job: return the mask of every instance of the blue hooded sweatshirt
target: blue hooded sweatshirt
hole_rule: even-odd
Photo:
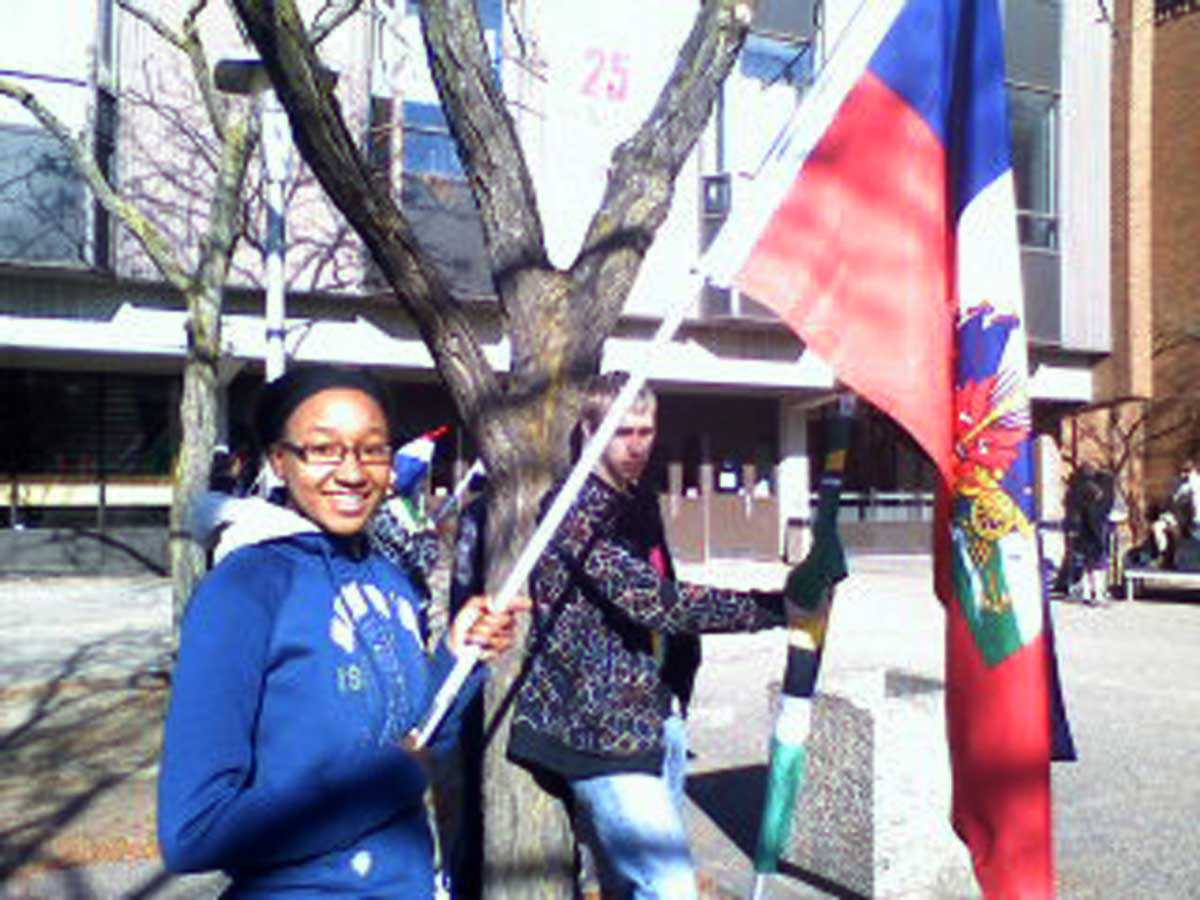
[[[421,718],[455,660],[444,642],[430,658],[424,651],[425,633],[417,593],[407,576],[380,556],[359,550],[365,542],[334,538],[297,515],[295,533],[232,551],[199,585],[184,619],[159,776],[159,841],[167,868],[177,873],[221,869],[234,881],[227,896],[244,898],[331,896],[421,898],[434,896],[433,846],[423,796],[427,783],[422,766],[400,743]],[[436,735],[431,750],[444,749],[455,740],[460,709],[480,687],[481,669],[476,670]]]

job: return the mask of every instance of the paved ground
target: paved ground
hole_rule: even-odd
[[[0,898],[206,897],[214,893],[212,880],[168,879],[157,864],[152,835],[153,778],[165,692],[159,676],[168,621],[165,585],[158,579],[0,579],[0,888]],[[1061,601],[1053,606],[1068,707],[1082,760],[1055,768],[1055,809],[1060,891],[1062,899],[1200,897],[1200,839],[1194,811],[1200,807],[1200,602],[1158,599],[1096,609]],[[749,863],[771,718],[770,690],[781,674],[783,633],[776,631],[753,636],[709,636],[692,718],[693,774],[688,818],[708,897],[746,897],[752,877]],[[831,691],[864,669],[881,666],[940,681],[942,616],[930,593],[928,560],[866,558],[852,561],[852,575],[838,594],[822,678]],[[775,585],[783,567],[736,564],[684,568],[684,575],[738,585]],[[770,884],[769,898],[852,897],[836,888],[786,876]]]

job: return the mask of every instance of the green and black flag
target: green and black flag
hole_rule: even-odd
[[[771,764],[755,856],[754,898],[760,897],[767,875],[777,872],[779,860],[788,840],[796,801],[807,777],[807,742],[811,721],[811,703],[822,655],[832,594],[837,584],[847,576],[846,560],[837,527],[838,511],[853,412],[853,399],[842,398],[837,414],[829,420],[829,435],[812,534],[812,545],[804,560],[792,569],[784,589],[790,600],[814,611],[823,610],[825,614],[812,618],[805,627],[791,629],[779,711],[771,741]]]

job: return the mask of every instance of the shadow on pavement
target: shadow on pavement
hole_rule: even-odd
[[[750,859],[754,858],[761,814],[767,786],[767,767],[763,764],[690,775],[687,780],[687,795],[738,848]],[[781,859],[778,874],[794,879],[840,900],[864,900],[863,896],[814,873]]]
[[[162,577],[168,574],[161,529],[152,527],[103,530],[81,527],[45,528],[34,527],[20,530],[8,530],[0,534],[0,570],[11,573],[25,573],[46,575],[119,574],[148,574]]]
[[[0,754],[5,762],[0,774],[0,880],[6,897],[43,896],[21,886],[53,872],[54,896],[96,897],[84,866],[132,861],[157,863],[153,803],[154,783],[168,684],[159,664],[120,674],[101,674],[104,664],[118,657],[136,658],[136,638],[119,635],[79,647],[46,681],[0,687]],[[151,897],[170,879],[164,873],[153,876],[129,896]]]

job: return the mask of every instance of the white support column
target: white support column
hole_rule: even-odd
[[[1060,106],[1060,159],[1066,162],[1057,174],[1060,209],[1061,271],[1061,320],[1065,345],[1073,349],[1108,351],[1113,344],[1111,238],[1112,207],[1110,155],[1111,151],[1110,88],[1114,75],[1112,67],[1113,25],[1098,14],[1094,4],[1067,3],[1062,4],[1062,98]],[[1149,203],[1149,180],[1131,203]],[[1149,21],[1147,32],[1153,34],[1153,4],[1145,3],[1142,10]],[[1146,89],[1145,102],[1149,105],[1150,89]],[[1136,214],[1126,221],[1137,223]]]
[[[286,242],[284,200],[284,184],[288,174],[291,137],[286,113],[272,90],[265,90],[261,96],[262,145],[265,180],[266,231],[265,288],[265,360],[266,380],[271,381],[281,376],[286,368],[285,334],[285,282],[284,259]]]
[[[1057,567],[1062,561],[1065,553],[1064,508],[1064,482],[1061,456],[1056,441],[1050,435],[1040,435],[1035,442],[1035,495],[1036,514],[1043,556]]]
[[[781,556],[790,561],[799,561],[807,550],[810,538],[811,502],[810,463],[807,442],[807,428],[810,408],[785,402],[780,405],[780,457],[778,483],[779,498],[779,546]],[[804,522],[802,530],[797,534],[795,529],[789,534],[788,522]]]

